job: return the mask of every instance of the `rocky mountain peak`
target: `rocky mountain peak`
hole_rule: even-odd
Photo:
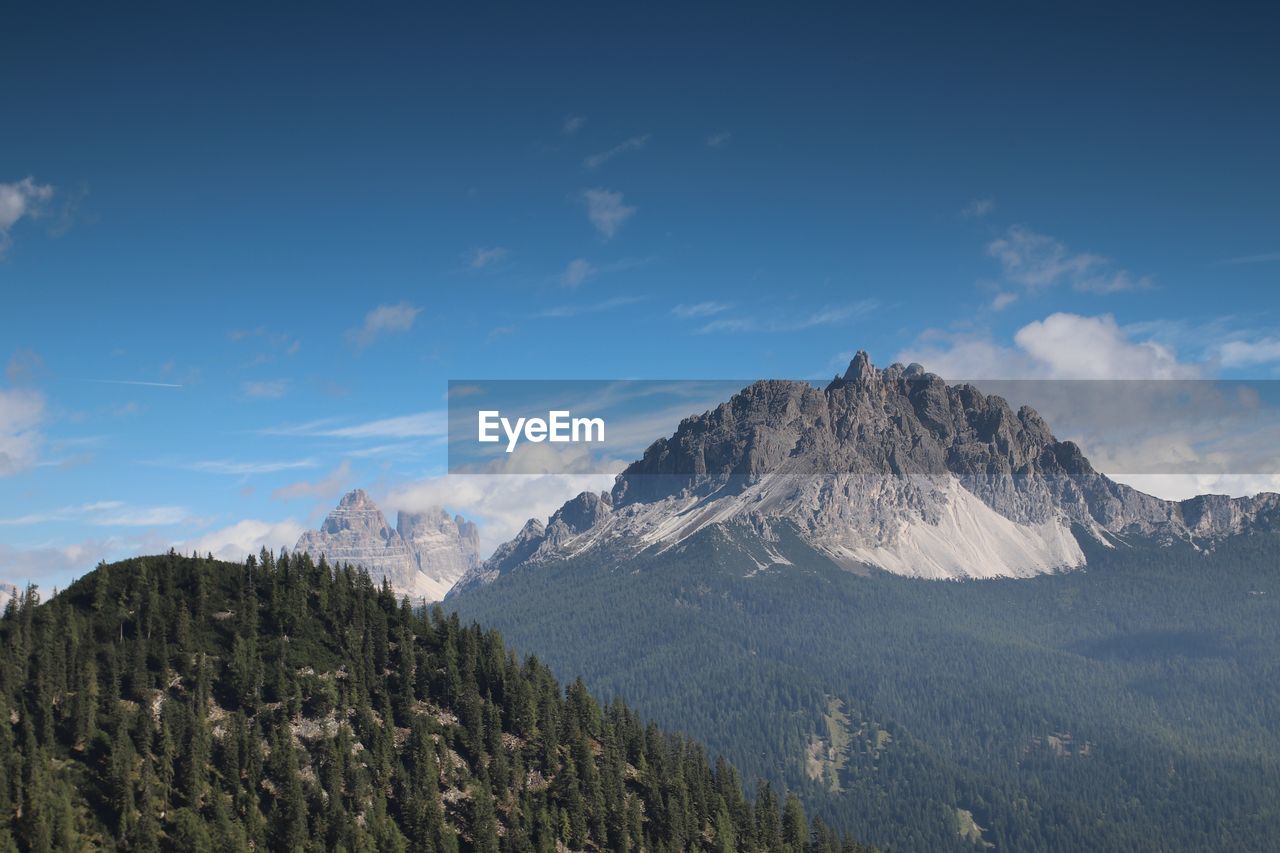
[[[747,522],[767,537],[771,525],[791,524],[813,546],[841,564],[859,564],[928,577],[1019,576],[1083,565],[1077,532],[1113,545],[1126,537],[1210,540],[1278,523],[1280,496],[1266,495],[1244,500],[1199,498],[1181,502],[1164,501],[1115,482],[1096,471],[1076,444],[1058,440],[1045,420],[1031,407],[1012,408],[1006,400],[968,384],[951,385],[917,364],[876,369],[866,352],[858,351],[845,372],[820,389],[804,381],[756,381],[711,410],[684,419],[672,435],[659,439],[620,474],[608,495],[583,494],[565,504],[543,527],[532,522],[496,554],[475,577],[494,577],[513,568],[597,547],[641,549],[671,547],[707,526]]]
[[[843,377],[843,381],[855,383],[866,384],[879,378],[871,362],[868,354],[864,351],[859,350],[851,361]]]
[[[356,488],[343,495],[338,506],[342,509],[365,509],[369,507],[377,508],[366,492],[362,489]]]
[[[337,507],[328,514],[320,530],[327,534],[339,534],[345,531],[355,531],[365,535],[375,535],[385,541],[390,537],[392,531],[378,507],[363,490],[356,489],[343,496]]]
[[[380,509],[363,489],[355,489],[344,495],[335,509],[330,512],[318,531],[305,532],[294,547],[296,551],[308,553],[317,560],[322,554],[332,563],[349,563],[363,566],[377,580],[386,577],[397,592],[416,598],[440,600],[452,585],[469,570],[479,564],[479,535],[475,524],[459,516],[450,516],[442,507],[430,507],[420,512],[399,512],[395,528],[390,526]]]

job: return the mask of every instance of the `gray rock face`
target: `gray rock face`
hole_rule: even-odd
[[[711,412],[686,419],[671,439],[660,439],[622,473],[612,493],[615,507],[685,491],[709,494],[719,490],[741,488],[771,473],[788,470],[798,482],[847,475],[873,480],[889,475],[909,481],[928,482],[951,476],[1000,515],[1019,523],[1038,523],[1063,516],[1071,522],[1110,533],[1183,538],[1215,538],[1273,523],[1280,509],[1280,496],[1271,493],[1237,500],[1224,496],[1202,496],[1179,502],[1163,500],[1115,482],[1093,469],[1076,444],[1056,440],[1047,424],[1028,406],[1014,411],[1002,397],[984,395],[973,385],[952,386],[914,365],[876,370],[861,351],[845,373],[822,390],[797,382],[758,382]]]
[[[452,585],[469,570],[479,565],[479,536],[475,525],[459,516],[451,517],[440,507],[419,513],[399,513],[395,529],[390,527],[381,511],[362,489],[347,494],[328,516],[319,531],[307,531],[298,541],[294,551],[308,553],[316,560],[322,555],[331,563],[349,563],[362,566],[379,582],[385,576],[397,592],[415,599],[441,600]]]
[[[479,534],[476,525],[460,516],[451,516],[441,508],[434,508],[428,511],[417,513],[399,512],[396,528],[412,555],[417,570],[439,584],[451,585],[468,570],[479,563]]]
[[[1271,493],[1243,499],[1207,495],[1180,502],[1162,500],[1115,482],[1093,469],[1076,444],[1057,440],[1041,417],[1027,406],[1015,411],[1002,397],[985,395],[973,385],[950,385],[916,365],[876,369],[862,352],[823,390],[802,382],[757,381],[713,410],[685,419],[672,436],[658,440],[621,474],[607,496],[581,495],[557,512],[536,541],[526,526],[520,546],[485,566],[490,577],[520,565],[608,544],[630,543],[633,548],[667,547],[709,524],[744,519],[760,527],[781,519],[795,525],[809,542],[839,561],[877,565],[888,570],[928,577],[1020,576],[1082,565],[1085,559],[1071,530],[1074,526],[1109,544],[1129,536],[1205,541],[1280,524],[1280,496]]]

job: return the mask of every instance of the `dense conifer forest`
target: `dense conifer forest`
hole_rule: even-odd
[[[1027,579],[938,582],[841,569],[791,535],[769,544],[790,563],[766,566],[751,536],[724,525],[669,550],[624,561],[578,559],[534,565],[447,600],[446,607],[498,629],[518,648],[534,649],[562,680],[581,677],[599,697],[621,696],[648,719],[685,731],[734,763],[748,779],[762,776],[799,795],[809,812],[865,841],[900,851],[1275,850],[1280,820],[1280,534],[1241,535],[1211,547],[1132,540],[1102,545],[1082,532],[1089,568]]]
[[[240,565],[171,554],[103,565],[45,603],[31,587],[9,604],[0,622],[0,851],[16,850],[351,851],[786,851],[790,853],[849,853],[866,849],[806,817],[800,800],[765,784],[748,786],[725,760],[712,761],[697,743],[644,722],[618,700],[601,707],[578,680],[563,691],[543,664],[510,653],[499,636],[434,610],[414,609],[360,570],[265,553]]]

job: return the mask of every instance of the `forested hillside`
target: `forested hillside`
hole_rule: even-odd
[[[794,535],[782,535],[764,551],[752,531],[717,525],[673,548],[625,560],[587,557],[527,566],[445,602],[463,615],[498,627],[513,645],[536,650],[561,678],[582,677],[597,696],[619,695],[661,725],[680,728],[729,758],[748,776],[763,775],[801,796],[830,825],[894,850],[1272,850],[1280,833],[1280,539],[1272,533],[1236,536],[1210,550],[1140,541],[1088,546],[1088,569],[1030,578],[940,583],[840,568]]]
[[[619,701],[601,708],[578,681],[563,691],[537,659],[517,660],[499,636],[435,612],[416,612],[361,571],[266,555],[241,565],[169,555],[104,565],[44,604],[31,587],[9,604],[0,623],[0,850],[175,849],[193,852],[255,850],[426,851],[685,850],[829,853],[864,849],[806,818],[798,798],[781,799],[765,784],[749,799],[736,771],[722,760],[711,764],[700,745],[645,724]]]

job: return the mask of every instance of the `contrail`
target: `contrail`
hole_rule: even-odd
[[[111,384],[141,386],[168,388],[184,388],[182,384],[165,383],[135,380],[93,379],[85,379],[80,381],[101,384]]]

